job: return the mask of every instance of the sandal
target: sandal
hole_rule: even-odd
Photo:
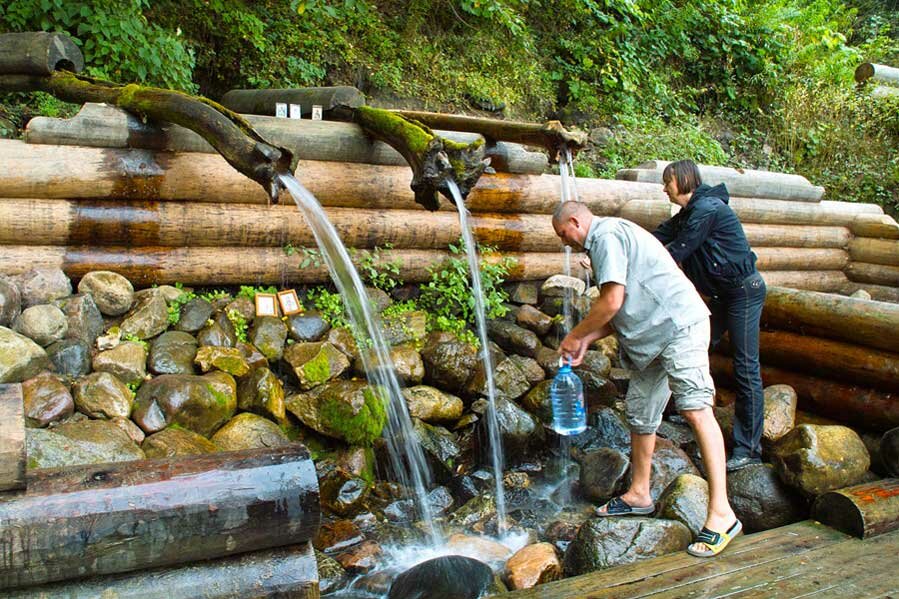
[[[655,510],[654,503],[646,507],[631,506],[621,498],[621,495],[613,498],[606,503],[595,510],[595,515],[601,517],[640,515],[651,515]],[[606,511],[599,511],[604,507]]]
[[[737,519],[734,524],[724,533],[718,533],[703,527],[697,536],[695,542],[688,546],[687,551],[689,554],[697,557],[711,557],[717,555],[723,551],[732,539],[742,531],[742,523]],[[706,549],[697,549],[696,546],[704,546]]]

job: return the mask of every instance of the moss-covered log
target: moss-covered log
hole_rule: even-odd
[[[295,165],[294,158],[289,150],[271,145],[261,138],[242,117],[207,99],[175,91],[140,86],[133,84],[123,85],[76,75],[68,72],[56,71],[48,76],[8,75],[0,76],[0,91],[43,91],[70,103],[101,102],[114,105],[149,119],[177,124],[195,131],[211,145],[236,169],[262,186],[272,199],[276,200],[279,188],[275,179],[278,174],[293,172]]]
[[[78,72],[84,68],[84,61],[82,53],[69,36],[63,33],[37,32],[24,32],[22,33],[7,33],[0,35],[0,75],[18,74],[22,75],[47,76],[58,70]]]
[[[452,200],[446,177],[452,177],[464,199],[486,169],[490,160],[486,160],[483,139],[469,144],[454,142],[438,136],[426,125],[386,110],[367,107],[360,107],[354,110],[354,120],[371,136],[390,145],[406,159],[413,172],[411,187],[415,194],[415,201],[429,210],[437,210],[439,206],[438,192]]]

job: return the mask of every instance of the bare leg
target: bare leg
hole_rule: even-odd
[[[691,426],[699,445],[709,484],[709,502],[707,518],[705,524],[706,528],[716,532],[725,532],[737,519],[727,499],[725,465],[726,459],[724,443],[720,427],[715,419],[711,407],[698,410],[686,410],[681,413]]]
[[[650,492],[650,482],[651,462],[656,438],[656,434],[638,434],[631,431],[631,465],[632,479],[630,487],[621,497],[629,505],[633,507],[647,507],[653,504]],[[601,508],[599,512],[605,512]]]

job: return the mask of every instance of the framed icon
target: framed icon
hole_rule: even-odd
[[[255,293],[255,300],[256,316],[278,316],[278,308],[276,296],[275,294],[263,293]]]
[[[294,119],[301,119],[302,113],[301,105],[297,104],[289,104],[289,118]]]
[[[288,114],[288,107],[287,103],[275,103],[275,116],[279,118],[287,118]]]
[[[322,105],[312,105],[311,120],[322,120],[323,114]]]
[[[284,315],[290,315],[299,313],[303,311],[303,308],[300,303],[297,294],[295,290],[290,289],[282,291],[277,294],[278,300],[280,304],[281,310]]]

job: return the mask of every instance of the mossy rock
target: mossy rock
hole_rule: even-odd
[[[276,375],[269,368],[263,367],[254,370],[247,376],[241,379],[238,388],[238,406],[240,410],[253,412],[272,419],[280,424],[287,424],[284,399],[285,397],[283,385]]]
[[[336,381],[322,386],[310,392],[292,395],[286,399],[286,408],[301,420],[305,425],[322,434],[357,445],[369,445],[380,436],[387,419],[386,399],[364,381]]]
[[[219,450],[211,441],[200,435],[176,425],[173,425],[145,438],[141,446],[148,458],[165,458],[210,453]]]
[[[220,371],[214,371],[204,375],[161,375],[143,384],[136,395],[132,418],[146,433],[155,433],[174,423],[207,437],[211,435],[232,417],[237,407],[236,383],[231,375]]]
[[[288,444],[290,440],[277,424],[263,417],[253,413],[245,412],[234,417],[213,435],[211,440],[220,450],[229,451],[267,447],[277,447]]]
[[[339,376],[350,367],[350,362],[346,355],[340,351],[332,344],[325,342],[317,343],[299,343],[288,346],[284,353],[284,360],[291,367],[297,378],[301,390],[309,390]]]
[[[241,350],[237,348],[212,346],[202,346],[197,350],[194,362],[201,367],[202,372],[208,372],[214,369],[217,369],[237,377],[241,377],[247,374],[250,370],[246,358]]]

